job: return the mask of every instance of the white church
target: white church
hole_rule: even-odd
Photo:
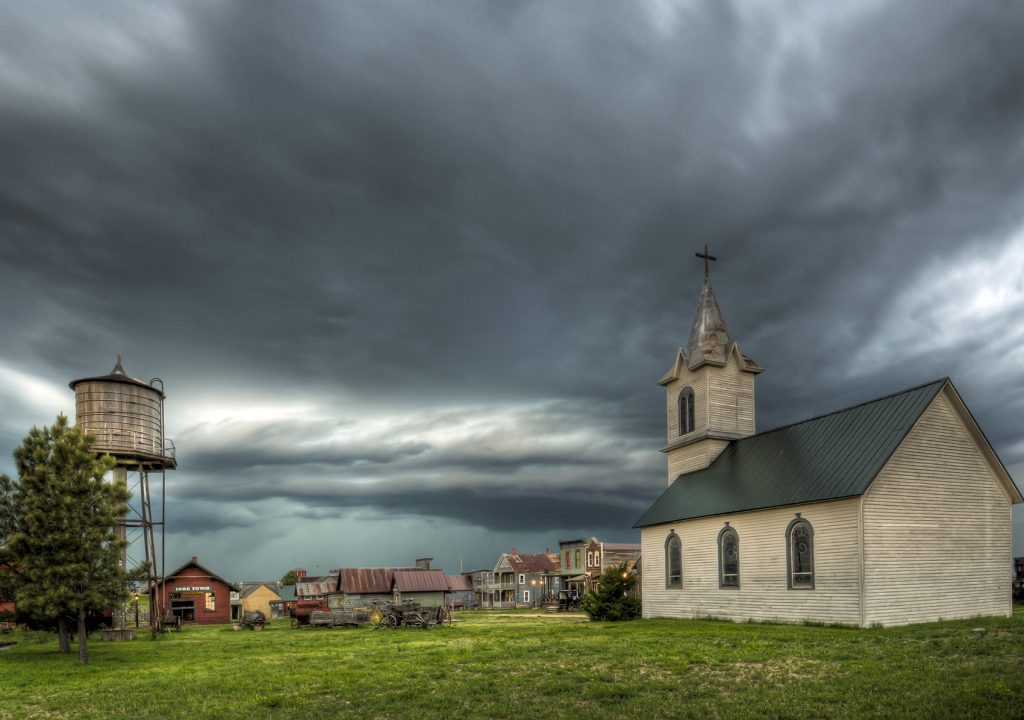
[[[755,425],[755,380],[763,368],[742,353],[728,333],[709,280],[705,250],[705,281],[687,346],[679,349],[671,369],[659,382],[666,389],[668,487],[634,525],[641,529],[643,564],[643,617],[702,617],[888,626],[976,616],[1011,614],[1011,507],[1024,499],[948,377],[758,435]]]

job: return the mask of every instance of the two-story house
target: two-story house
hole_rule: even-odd
[[[560,587],[559,576],[559,566],[553,555],[546,553],[520,553],[513,547],[511,552],[502,554],[495,565],[491,585],[485,589],[493,599],[492,607],[506,608],[539,606],[546,598],[557,594]]]

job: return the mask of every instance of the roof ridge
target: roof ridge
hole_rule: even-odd
[[[824,413],[770,429],[733,441],[740,442],[752,438],[766,435],[806,423],[818,420],[834,415],[852,410],[867,405],[896,397],[942,382],[952,382],[947,375],[924,383],[879,397],[861,402],[842,408]]]

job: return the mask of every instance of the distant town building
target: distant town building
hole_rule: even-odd
[[[282,599],[275,582],[250,582],[241,584],[240,596],[243,612],[261,611],[267,619],[272,618],[272,603],[281,603]]]
[[[168,614],[181,619],[182,624],[211,624],[228,623],[231,618],[231,591],[239,591],[236,586],[198,563],[197,557],[193,556],[191,560],[166,576],[162,583],[157,583],[157,591],[163,593],[164,606]]]
[[[453,576],[446,576],[446,580],[448,585],[449,601],[452,606],[457,609],[466,608],[471,608],[479,606],[472,579],[471,577],[465,574]]]
[[[543,553],[520,553],[513,547],[510,552],[501,555],[495,565],[489,583],[483,587],[481,606],[491,608],[536,607],[556,596],[561,587],[558,559],[550,551]]]
[[[594,537],[559,541],[559,548],[562,584],[564,589],[581,595],[596,586],[599,577],[604,570],[625,564],[629,572],[633,571],[640,555],[641,544],[637,543],[605,543]]]

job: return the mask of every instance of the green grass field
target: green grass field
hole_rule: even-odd
[[[1011,618],[988,618],[891,629],[870,629],[656,620],[611,624],[587,622],[585,616],[462,612],[452,627],[432,630],[293,629],[280,620],[262,632],[234,631],[228,626],[190,628],[158,638],[122,643],[90,642],[91,663],[80,667],[75,656],[57,655],[55,636],[20,632],[0,636],[0,642],[16,640],[19,645],[0,651],[0,719],[47,718],[515,718],[521,720],[545,718],[849,717],[1024,718],[1024,607]]]

